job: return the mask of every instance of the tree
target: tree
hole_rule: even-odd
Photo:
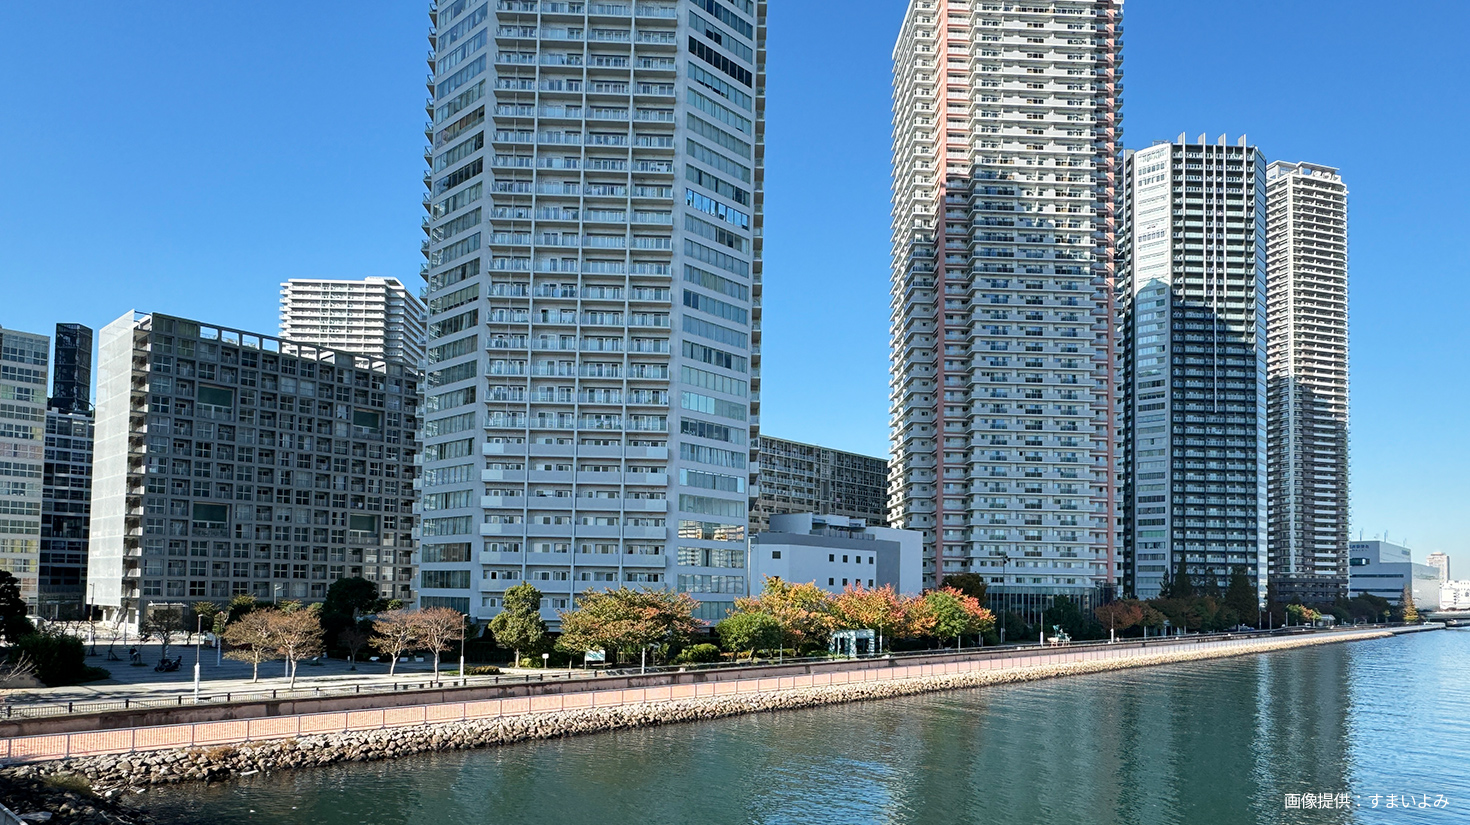
[[[969,572],[946,574],[943,579],[943,585],[977,600],[982,606],[986,604],[988,587],[984,576],[977,573]]]
[[[8,571],[0,569],[0,632],[6,644],[14,645],[23,637],[36,632],[35,626],[26,618],[27,611],[26,604],[21,597],[19,581]]]
[[[922,597],[909,597],[901,600],[903,618],[895,635],[905,638],[931,637],[935,635],[937,624],[937,617],[934,612],[934,603]]]
[[[372,647],[388,657],[390,661],[390,676],[395,674],[397,660],[417,643],[416,629],[408,617],[407,612],[400,609],[391,610],[381,614],[373,620],[373,638],[370,643]]]
[[[465,614],[447,607],[429,607],[409,612],[408,615],[413,634],[419,645],[432,653],[434,678],[438,679],[441,653],[465,637]]]
[[[247,595],[237,595],[232,597],[225,609],[227,613],[227,622],[232,622],[256,609],[258,604],[254,597]]]
[[[1232,569],[1223,601],[1225,606],[1233,610],[1241,621],[1248,621],[1251,616],[1259,616],[1260,604],[1256,589],[1251,583],[1244,567],[1238,566]]]
[[[759,612],[737,612],[727,616],[714,627],[724,649],[738,655],[748,651],[752,659],[757,651],[772,649],[782,642],[782,628],[778,621],[770,614]]]
[[[339,643],[349,652],[350,670],[356,670],[355,661],[357,654],[369,643],[370,635],[359,627],[355,625],[342,631],[338,637]]]
[[[222,638],[231,646],[224,654],[225,658],[252,664],[252,682],[257,682],[260,663],[278,657],[275,636],[275,626],[271,619],[272,610],[260,610],[247,613],[227,624]]]
[[[883,636],[891,636],[903,624],[904,614],[902,601],[891,585],[870,589],[857,585],[847,585],[843,592],[832,599],[832,613],[840,627],[844,629],[873,629],[879,634],[877,650],[883,650]],[[956,574],[945,578],[949,582],[967,574]]]
[[[186,628],[189,632],[200,628],[213,629],[216,618],[222,611],[214,602],[206,601],[192,603],[191,608],[195,616],[195,621],[193,626]]]
[[[979,604],[978,599],[946,586],[926,593],[922,599],[928,604],[928,613],[933,616],[933,633],[940,638],[957,638],[957,643],[965,635],[981,633],[994,626],[993,613]]]
[[[1177,599],[1195,596],[1195,589],[1184,558],[1181,554],[1173,575],[1164,585],[1162,589],[1161,597]]]
[[[589,590],[578,596],[575,610],[559,612],[563,633],[556,643],[557,649],[570,653],[600,648],[620,652],[636,652],[655,645],[682,646],[703,624],[692,616],[697,603],[687,594],[661,590],[636,590],[623,587],[613,590]]]
[[[262,611],[266,616],[275,650],[287,662],[290,679],[290,687],[294,687],[298,662],[302,659],[320,655],[323,650],[323,631],[316,606],[303,607],[296,603],[286,603],[278,610]]]
[[[346,577],[333,582],[328,590],[321,609],[324,614],[345,615],[354,620],[360,615],[373,612],[387,605],[382,604],[377,585],[361,577]]]
[[[145,639],[157,638],[161,645],[161,659],[166,660],[168,657],[169,647],[175,637],[184,630],[183,612],[180,607],[169,605],[151,606],[140,626],[140,632]]]
[[[1111,631],[1122,632],[1141,623],[1143,619],[1143,605],[1136,600],[1128,599],[1113,602],[1101,605],[1094,609],[1094,615],[1100,623]]]
[[[1151,604],[1145,604],[1142,608],[1142,617],[1138,624],[1146,628],[1151,628],[1158,630],[1163,628],[1167,618],[1163,613],[1158,610]]]
[[[490,630],[497,644],[514,651],[514,664],[519,665],[521,649],[531,649],[542,640],[546,633],[546,625],[540,614],[542,594],[537,588],[527,582],[505,589],[502,599],[502,610],[490,621]]]
[[[777,577],[767,577],[764,581],[764,588],[760,596],[736,599],[736,611],[747,612],[763,612],[773,616],[782,627],[783,635],[782,647],[789,640],[797,651],[825,645],[829,635],[838,622],[832,613],[832,596],[814,583],[791,584]]]
[[[1413,598],[1412,589],[1410,585],[1405,585],[1402,592],[1401,601],[1401,606],[1403,614],[1403,621],[1407,623],[1416,623],[1420,621],[1420,616]]]

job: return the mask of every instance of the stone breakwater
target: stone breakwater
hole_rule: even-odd
[[[421,753],[467,749],[642,727],[718,719],[737,715],[906,696],[1132,668],[1253,654],[1336,642],[1392,636],[1385,632],[1266,640],[1250,646],[1172,651],[1122,658],[968,672],[894,680],[681,699],[633,705],[584,708],[407,727],[365,730],[206,748],[88,757],[7,768],[1,774],[22,778],[72,774],[85,778],[97,792],[139,790],[146,786],[195,781],[213,781],[271,771],[395,758]]]

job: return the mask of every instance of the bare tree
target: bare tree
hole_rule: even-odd
[[[229,623],[224,630],[223,638],[232,647],[223,655],[233,660],[251,663],[253,668],[252,681],[258,681],[259,666],[261,662],[275,659],[278,655],[275,637],[275,629],[271,616],[274,610],[255,610]]]
[[[161,658],[167,660],[170,643],[184,630],[182,609],[176,606],[159,605],[150,609],[140,626],[140,632],[144,639],[157,638],[162,647]]]
[[[301,659],[319,655],[323,649],[323,630],[315,609],[297,608],[289,610],[268,611],[266,615],[273,634],[273,643],[277,652],[287,661],[291,687],[294,687],[298,663]]]
[[[374,636],[371,642],[372,647],[390,658],[390,676],[395,673],[397,660],[405,652],[413,648],[417,643],[417,630],[407,612],[402,610],[392,610],[378,616],[373,622]]]
[[[438,679],[441,652],[450,648],[452,644],[464,639],[465,631],[464,614],[450,608],[442,607],[429,607],[408,613],[409,621],[416,639],[422,647],[432,652],[434,663],[434,678]]]
[[[339,643],[349,651],[350,670],[356,670],[355,661],[356,657],[361,650],[369,644],[370,640],[369,635],[355,625],[342,631],[338,636]]]

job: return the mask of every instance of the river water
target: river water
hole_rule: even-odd
[[[532,825],[568,823],[675,825],[846,825],[850,823],[1147,823],[1470,823],[1470,630],[1452,630],[1227,659],[541,742],[256,776],[212,786],[190,785],[153,792],[139,801],[156,813],[189,821],[331,825]],[[1287,808],[1289,794],[1305,794],[1311,809]]]

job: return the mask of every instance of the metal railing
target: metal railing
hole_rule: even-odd
[[[463,687],[489,687],[581,681],[594,676],[621,677],[685,672],[740,671],[778,667],[793,667],[861,661],[892,661],[900,663],[939,656],[988,657],[1003,658],[1013,655],[1031,655],[1039,651],[1062,651],[1126,645],[1163,645],[1334,632],[1388,627],[1381,624],[1330,629],[1303,627],[1280,628],[1270,631],[1206,633],[1137,638],[1045,644],[1031,643],[981,647],[928,649],[852,657],[834,655],[773,658],[740,662],[647,666],[622,666],[591,671],[560,668],[522,675],[470,676],[433,679],[431,675],[386,683],[358,683],[339,685],[319,685],[251,690],[210,690],[206,682],[196,703],[191,687],[177,694],[108,700],[34,703],[7,701],[0,710],[0,719],[40,718],[130,710],[348,696],[389,695]]]

